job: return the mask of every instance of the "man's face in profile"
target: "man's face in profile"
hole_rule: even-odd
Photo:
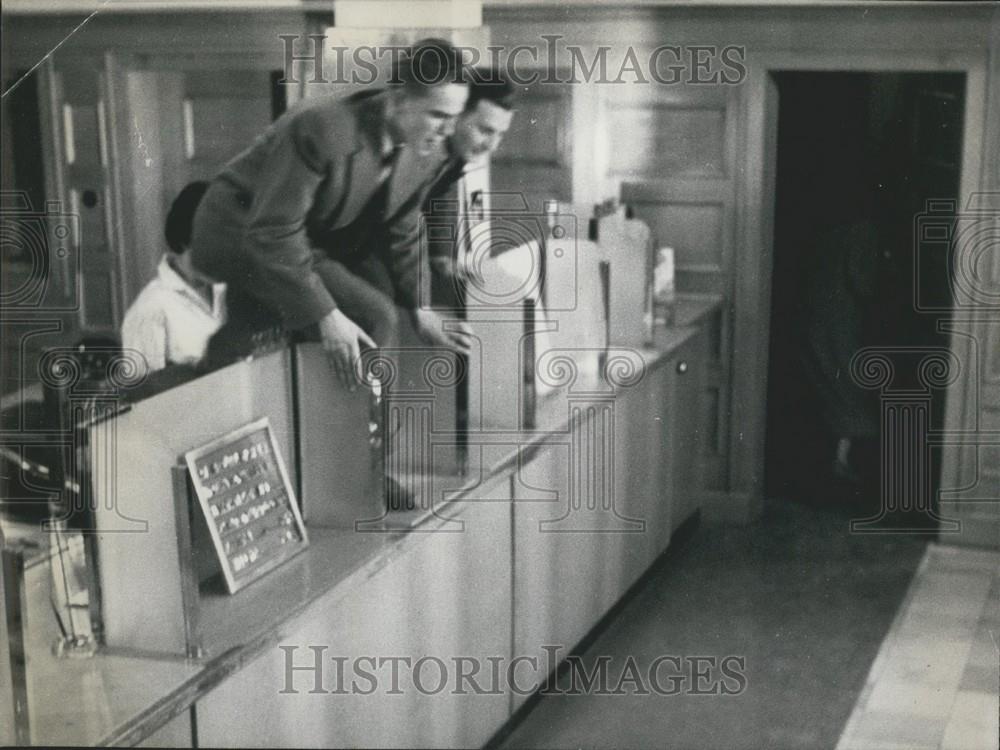
[[[473,110],[462,113],[457,122],[452,140],[452,148],[456,155],[468,163],[472,163],[484,159],[497,150],[512,121],[513,112],[491,101],[480,99]]]
[[[439,148],[445,139],[454,132],[456,119],[464,108],[468,94],[468,88],[465,84],[445,83],[428,87],[420,94],[399,91],[393,98],[389,116],[399,136],[422,156],[426,155]]]

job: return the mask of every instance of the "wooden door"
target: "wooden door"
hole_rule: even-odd
[[[613,134],[614,156],[608,175],[621,183],[621,200],[652,228],[655,247],[674,247],[677,291],[720,294],[726,301],[721,315],[722,357],[704,372],[703,422],[714,424],[703,459],[703,472],[709,483],[707,489],[725,492],[730,488],[730,344],[730,307],[733,296],[737,177],[735,169],[738,99],[735,86],[690,86],[644,87],[642,92],[617,91],[607,105],[609,134]]]
[[[3,266],[3,302],[4,392],[24,387],[38,381],[37,363],[42,350],[75,344],[84,337],[115,336],[122,312],[118,295],[119,270],[117,262],[107,123],[107,82],[99,60],[56,54],[29,75],[15,68],[15,77],[4,84],[19,80],[10,104],[4,102],[5,163],[3,184],[2,229],[4,249]]]
[[[536,215],[541,211],[546,200],[570,201],[572,188],[571,167],[572,163],[571,123],[572,105],[570,84],[538,83],[530,86],[520,87],[517,94],[517,115],[512,119],[511,127],[491,161],[492,190],[497,193],[514,192],[524,199],[526,209]],[[514,205],[505,200],[503,205]]]

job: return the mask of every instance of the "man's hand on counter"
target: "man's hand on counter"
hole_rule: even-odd
[[[329,356],[333,368],[339,379],[349,390],[354,391],[358,384],[354,373],[354,367],[360,356],[362,346],[376,348],[376,344],[366,332],[338,309],[335,309],[319,322],[319,330],[323,346]]]
[[[467,356],[471,353],[472,333],[471,328],[463,321],[449,321],[451,330],[443,330],[443,320],[435,311],[417,308],[412,311],[414,329],[428,344],[446,347]]]

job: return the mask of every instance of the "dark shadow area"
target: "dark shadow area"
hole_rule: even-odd
[[[882,468],[895,471],[902,462],[882,458],[880,440],[890,432],[883,407],[888,389],[927,392],[930,431],[942,428],[945,391],[927,387],[919,381],[919,358],[949,345],[937,326],[949,316],[917,309],[930,304],[948,309],[951,303],[949,260],[945,253],[918,255],[913,224],[929,200],[958,199],[965,80],[962,74],[783,73],[775,75],[779,93],[775,234],[768,403],[766,482],[767,496],[815,505],[850,505],[858,516],[871,516],[883,503]],[[895,372],[887,387],[862,388],[851,370],[851,359],[864,347],[878,347]],[[931,479],[906,499],[932,504],[936,493],[939,467],[929,458]],[[908,524],[934,528],[928,513],[904,512]]]

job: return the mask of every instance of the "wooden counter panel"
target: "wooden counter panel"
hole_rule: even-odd
[[[90,427],[89,435],[95,521],[98,532],[102,605],[106,641],[109,646],[184,655],[186,648],[182,598],[184,586],[177,548],[178,532],[173,468],[179,465],[184,453],[254,420],[267,416],[294,483],[297,479],[294,460],[289,350],[280,350],[254,360],[237,363],[133,405],[129,411]],[[140,563],[151,575],[137,574]]]
[[[699,333],[697,328],[657,330],[656,348],[641,352],[647,363],[645,379],[626,394],[606,393],[614,403],[614,420],[601,403],[572,403],[563,389],[540,398],[536,431],[480,434],[484,447],[471,477],[433,477],[434,507],[394,517],[400,528],[387,534],[310,526],[310,549],[232,596],[202,590],[199,600],[199,633],[206,652],[203,660],[165,659],[119,649],[102,652],[92,660],[54,660],[49,651],[54,628],[32,626],[31,675],[32,741],[41,744],[182,743],[192,708],[200,746],[471,746],[483,744],[526,696],[512,692],[504,674],[500,689],[485,695],[453,695],[455,657],[539,658],[534,682],[545,679],[545,645],[560,646],[562,657],[583,638],[667,544],[676,476],[671,464],[688,458],[674,411],[676,354]],[[450,682],[440,695],[415,692],[405,669],[401,674],[402,695],[278,694],[285,681],[285,653],[278,646],[297,646],[300,664],[309,645],[327,646],[326,656],[438,657],[451,667]],[[47,593],[36,583],[28,598],[38,610],[31,622],[48,623]],[[180,455],[179,435],[159,435],[154,444],[166,455]],[[581,521],[611,520],[614,533],[578,527]],[[231,420],[245,421],[252,403],[241,401]],[[687,311],[698,321],[715,306],[707,303]],[[85,697],[66,710],[65,691]],[[116,534],[116,545],[141,535]],[[527,672],[518,671],[518,687],[527,686]],[[433,680],[437,672],[431,663],[423,675]],[[280,352],[273,363],[286,374]],[[163,532],[159,518],[149,531]],[[580,381],[583,390],[602,384]],[[137,484],[127,497],[142,496]]]
[[[316,601],[295,620],[286,624],[262,655],[199,701],[196,708],[199,745],[235,747],[347,746],[384,747],[479,746],[507,719],[507,697],[503,692],[487,695],[455,695],[455,657],[510,657],[510,484],[501,482],[481,501],[460,502],[449,510],[464,527],[434,522],[413,533],[361,584],[341,587]],[[323,650],[322,690],[350,689],[352,678],[363,692],[371,689],[371,682],[352,669],[356,659],[404,657],[415,662],[423,656],[440,658],[450,672],[446,687],[436,695],[422,693],[413,685],[411,669],[400,663],[398,687],[402,694],[391,694],[391,661],[378,668],[365,661],[360,667],[375,674],[378,686],[370,695],[309,693],[315,686],[315,672],[296,672],[286,685],[286,658],[298,666],[315,664],[311,645]],[[435,689],[439,678],[439,666],[430,661],[421,672],[424,688]],[[338,678],[334,657],[345,657],[343,685]],[[279,694],[287,686],[294,692]]]
[[[608,551],[616,545],[615,535],[581,528],[590,514],[569,508],[577,496],[586,504],[590,491],[601,481],[584,472],[578,475],[579,483],[572,482],[570,466],[571,445],[550,443],[518,474],[514,487],[514,652],[516,657],[534,658],[543,664],[548,663],[542,645],[560,647],[562,657],[585,635],[615,598],[622,560]],[[528,696],[512,694],[512,707],[516,709]],[[546,669],[535,673],[537,685],[544,681]]]

